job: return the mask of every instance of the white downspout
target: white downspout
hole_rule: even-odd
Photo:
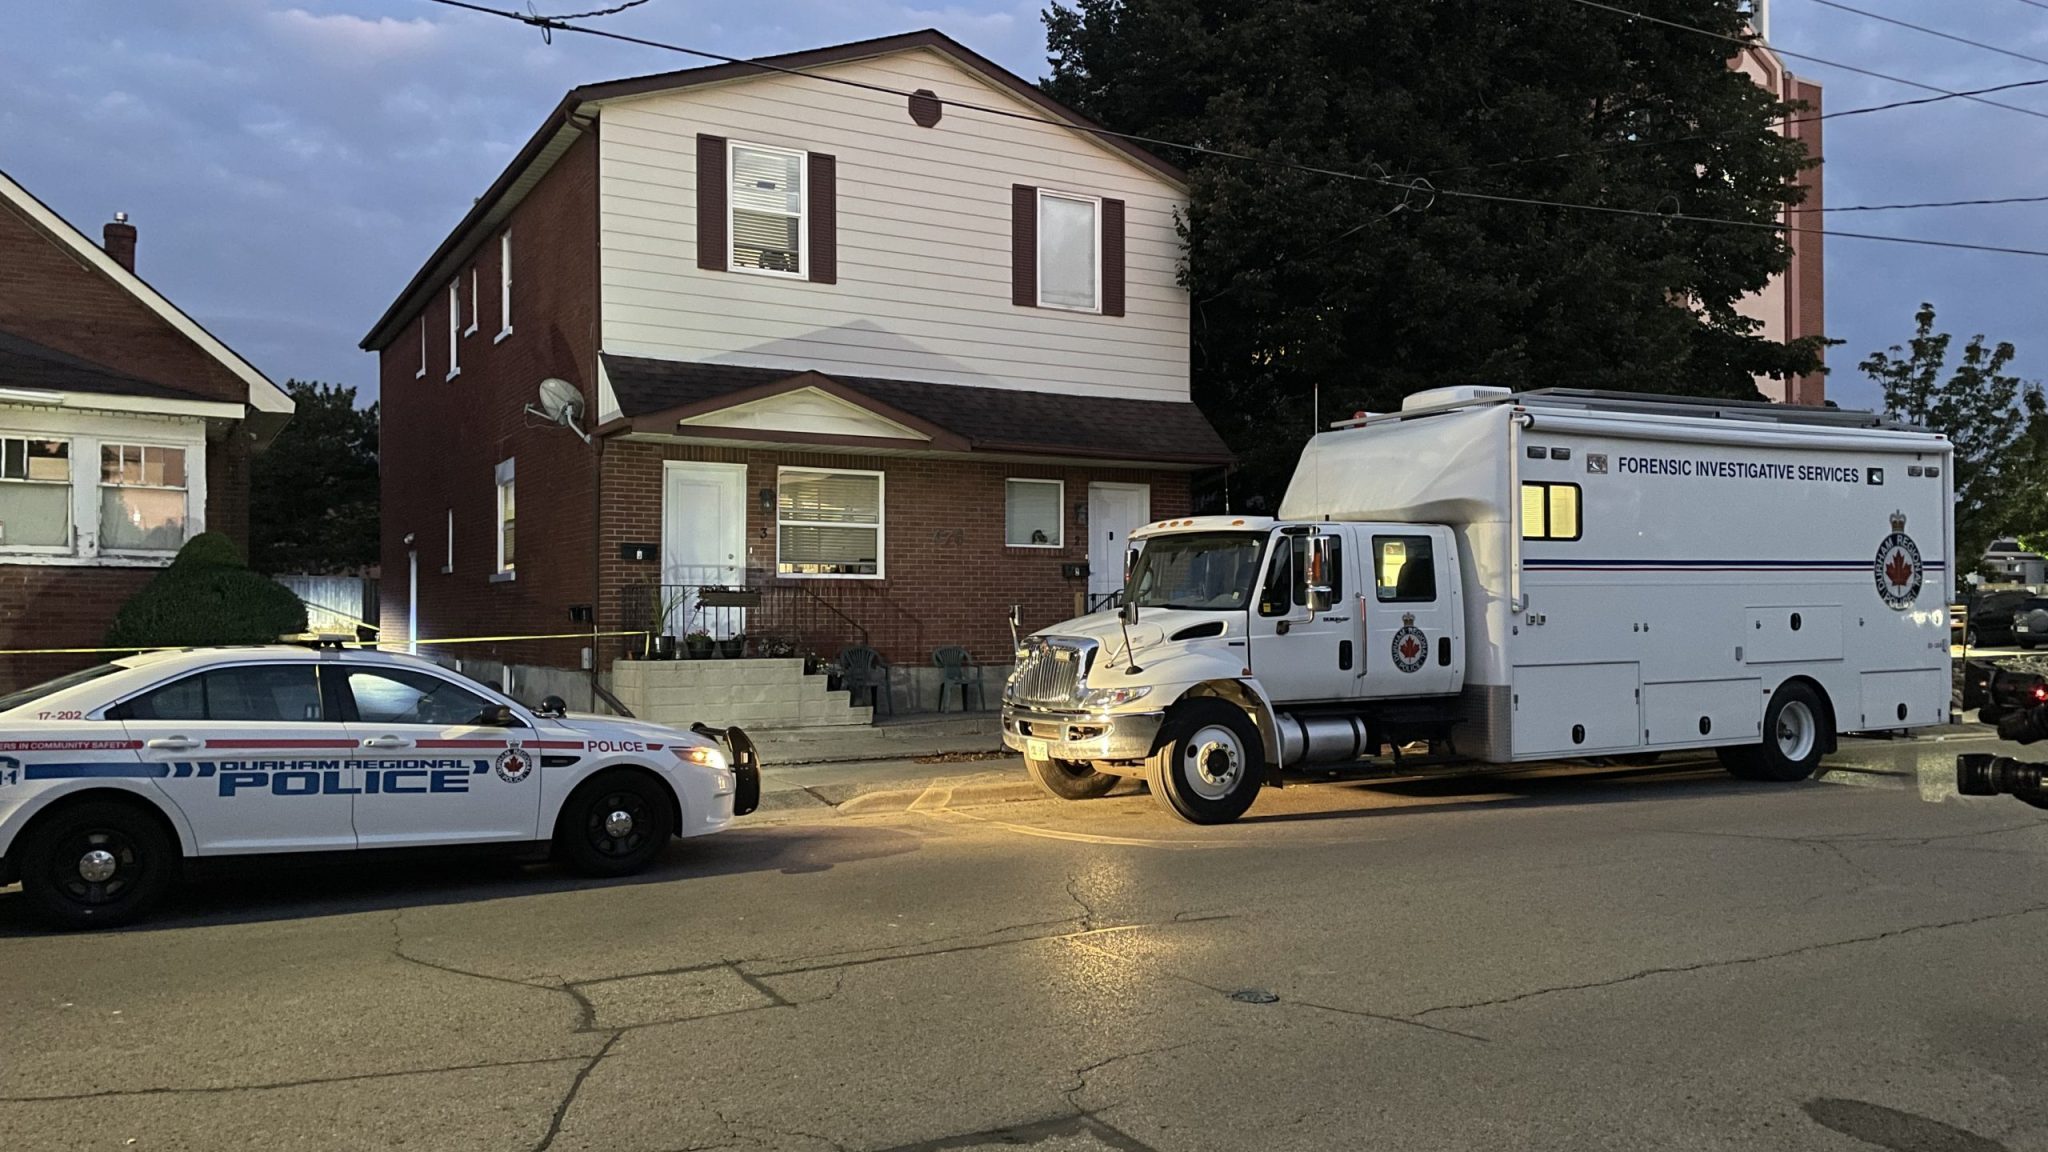
[[[408,573],[409,585],[407,618],[408,654],[417,655],[417,623],[418,569],[416,548],[408,548]]]

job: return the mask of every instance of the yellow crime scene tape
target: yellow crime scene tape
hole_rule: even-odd
[[[583,639],[648,636],[648,630],[615,631],[435,638],[420,638],[413,642],[418,646],[439,646],[482,643],[564,639]],[[202,645],[175,645],[143,647],[69,647],[0,649],[0,656],[64,654],[131,654],[160,651],[181,651],[224,646]],[[329,641],[321,636],[280,637],[278,644],[306,644],[318,640],[340,646],[397,651],[406,646],[399,642],[362,641],[350,639]]]

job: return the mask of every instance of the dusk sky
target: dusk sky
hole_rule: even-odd
[[[114,211],[127,211],[140,230],[139,272],[275,379],[314,378],[375,389],[375,359],[355,346],[392,297],[570,86],[694,65],[690,57],[567,34],[546,45],[534,29],[417,0],[15,0],[0,51],[0,167],[93,238]],[[2048,376],[2048,341],[2040,316],[2048,259],[1837,239],[1827,244],[1828,333],[1847,342],[1830,351],[1829,395],[1849,407],[1874,404],[1877,392],[1854,368],[1867,353],[1908,337],[1916,304],[1930,299],[1959,339],[1977,331],[2017,344],[2022,375]],[[1826,121],[1826,194],[1829,207],[2033,195],[2048,193],[2048,85],[1990,97],[2042,113],[2040,117],[1962,100]],[[749,57],[934,26],[1030,79],[1046,71],[1039,3],[973,0],[933,7],[868,0],[657,0],[606,21],[615,30]],[[2048,8],[2020,0],[1854,0],[1853,6],[2041,58],[2040,64],[1928,36],[1808,0],[1774,0],[1771,32],[1778,47],[1954,90],[2048,78]],[[1831,228],[2048,250],[2048,203],[1828,214]],[[1931,94],[1795,58],[1791,69],[1825,85],[1827,112]]]

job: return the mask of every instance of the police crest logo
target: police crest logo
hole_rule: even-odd
[[[495,759],[495,773],[500,780],[507,783],[518,783],[529,775],[534,765],[534,761],[531,755],[515,744]]]
[[[1424,633],[1414,626],[1415,617],[1413,613],[1403,613],[1403,627],[1394,634],[1391,645],[1393,662],[1398,669],[1405,673],[1412,673],[1419,670],[1426,661],[1427,649],[1427,639]]]
[[[1877,551],[1874,561],[1875,586],[1878,594],[1886,605],[1896,611],[1905,611],[1913,606],[1922,587],[1923,575],[1922,556],[1915,542],[1905,533],[1906,517],[1902,511],[1895,511],[1890,518],[1892,533],[1884,538]]]

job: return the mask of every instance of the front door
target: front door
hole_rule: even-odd
[[[745,465],[671,461],[665,462],[663,510],[663,589],[656,605],[659,629],[677,637],[702,630],[721,640],[745,633],[745,609],[704,605],[699,602],[698,590],[707,585],[740,586],[745,580]]]
[[[1149,484],[1094,483],[1088,487],[1089,578],[1087,606],[1091,611],[1113,606],[1124,585],[1127,555],[1131,547],[1130,535],[1150,521]]]
[[[476,723],[496,702],[449,678],[413,668],[343,665],[329,668],[327,675],[342,674],[351,734],[355,737],[360,791],[355,798],[354,819],[359,845],[366,848],[442,843],[536,840],[541,776],[538,752],[524,746],[534,735],[529,727],[489,727]]]
[[[1456,692],[1462,678],[1462,637],[1455,583],[1450,575],[1448,534],[1417,526],[1383,525],[1358,529],[1370,552],[1363,569],[1371,584],[1359,598],[1365,614],[1364,693],[1371,697],[1438,695]]]
[[[1277,703],[1292,704],[1349,699],[1359,692],[1357,562],[1342,530],[1317,534],[1275,534],[1268,551],[1267,562],[1250,619],[1249,662],[1258,680]],[[1327,611],[1312,612],[1310,588],[1328,588]]]

